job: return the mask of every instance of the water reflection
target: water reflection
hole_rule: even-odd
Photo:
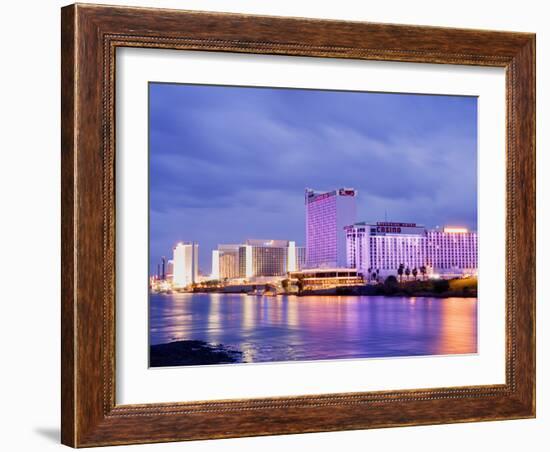
[[[191,339],[230,346],[242,351],[245,362],[256,362],[348,358],[476,353],[477,349],[477,298],[453,298],[441,299],[422,297],[415,298],[354,296],[325,296],[297,297],[293,296],[259,297],[236,294],[184,294],[156,295],[150,297],[150,338],[152,344]]]

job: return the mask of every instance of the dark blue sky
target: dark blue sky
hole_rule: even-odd
[[[383,221],[386,213],[388,221],[418,222],[430,227],[447,224],[463,225],[476,230],[477,216],[477,99],[473,97],[443,96],[189,85],[150,83],[150,142],[150,264],[153,271],[161,256],[171,257],[172,247],[178,240],[199,242],[200,269],[209,274],[211,250],[219,243],[239,243],[248,238],[285,239],[304,244],[305,217],[303,199],[305,187],[328,190],[344,186],[358,189],[358,221]]]

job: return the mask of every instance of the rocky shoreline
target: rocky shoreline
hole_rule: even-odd
[[[159,367],[193,365],[224,364],[242,362],[242,352],[228,348],[221,344],[210,344],[203,341],[195,340],[184,340],[161,344],[151,345],[149,358],[150,362],[150,367]]]

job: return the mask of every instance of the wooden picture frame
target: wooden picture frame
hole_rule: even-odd
[[[204,439],[477,421],[530,418],[535,416],[535,34],[320,20],[75,4],[62,9],[62,380],[62,443],[75,447]],[[506,69],[506,384],[499,385],[319,395],[308,396],[120,406],[115,403],[115,104],[115,50],[119,47],[138,47],[357,59],[502,67]]]

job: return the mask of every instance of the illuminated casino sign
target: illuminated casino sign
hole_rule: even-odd
[[[317,194],[309,194],[308,197],[308,203],[310,202],[314,202],[322,200],[330,197],[334,195],[334,192],[330,192],[328,193],[324,193],[316,195]]]
[[[355,196],[356,192],[354,189],[339,189],[339,195],[342,196]]]
[[[401,227],[380,226],[377,226],[376,230],[378,231],[376,232],[389,233],[401,233]]]

